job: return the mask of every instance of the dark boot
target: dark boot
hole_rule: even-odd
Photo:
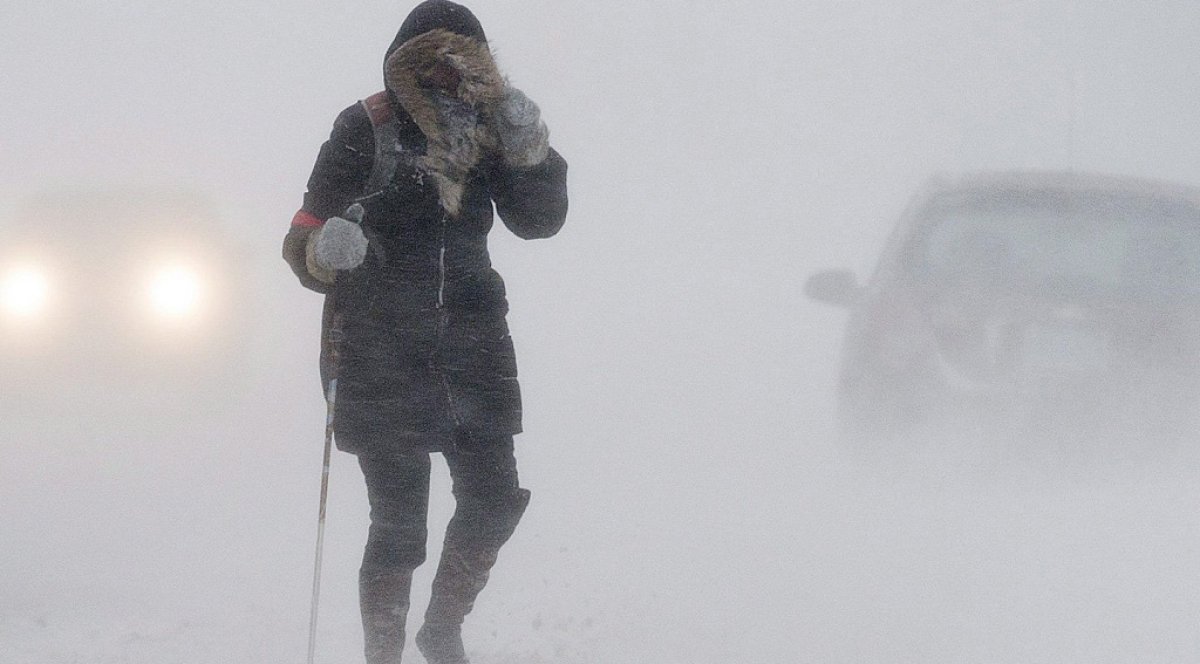
[[[468,664],[461,636],[461,627],[465,617],[472,609],[476,598],[485,586],[500,549],[513,533],[529,502],[530,494],[526,489],[518,489],[509,502],[486,506],[460,503],[448,527],[442,554],[433,584],[430,604],[425,615],[425,622],[415,638],[415,643],[430,664]]]
[[[429,664],[470,664],[466,657],[461,636],[461,625],[447,626],[434,626],[426,622],[418,632],[414,640],[418,648]]]
[[[405,638],[405,622],[408,609],[412,575],[411,570],[360,571],[360,604],[364,634],[366,664],[400,664]]]

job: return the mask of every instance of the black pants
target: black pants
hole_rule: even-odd
[[[484,436],[460,433],[441,447],[452,479],[456,510],[446,536],[447,546],[497,551],[511,535],[528,499],[528,492],[519,488],[512,436]],[[430,454],[416,449],[383,456],[358,456],[366,482],[370,507],[370,528],[363,560],[363,571],[384,571],[416,568],[426,560],[427,516],[431,460]]]
[[[511,435],[487,437],[460,433],[440,446],[452,478],[456,509],[449,523],[425,618],[423,652],[437,661],[464,661],[459,627],[487,582],[501,546],[510,538],[528,503],[529,492],[519,487]],[[414,444],[388,456],[358,455],[367,485],[371,522],[360,575],[360,598],[368,664],[395,664],[403,649],[413,569],[425,561],[430,470],[429,446]]]

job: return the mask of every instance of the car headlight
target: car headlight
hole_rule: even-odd
[[[147,288],[148,303],[153,313],[164,320],[177,321],[193,318],[199,314],[203,304],[205,289],[203,280],[198,272],[184,265],[169,265],[152,272],[149,278]]]
[[[15,318],[28,319],[37,317],[45,311],[49,303],[50,291],[50,282],[44,271],[32,266],[16,266],[7,271],[0,282],[0,305],[6,314]]]

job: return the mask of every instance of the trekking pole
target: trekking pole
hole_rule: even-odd
[[[334,420],[337,391],[337,377],[330,379],[326,395],[327,416],[326,421],[317,536],[314,568],[308,652],[308,664],[314,664],[323,545],[332,444],[334,435]],[[345,213],[347,219],[361,225],[364,213],[364,207],[356,201],[348,207]],[[329,330],[330,341],[335,347],[334,354],[336,367],[337,345],[342,341],[340,329]]]
[[[315,655],[316,633],[324,533],[333,433],[333,424],[337,385],[337,378],[330,381],[326,397],[327,410],[320,494],[318,525],[314,569],[307,664],[313,664]]]

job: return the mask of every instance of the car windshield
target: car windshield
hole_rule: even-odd
[[[1012,289],[1137,297],[1200,297],[1200,213],[1194,207],[1170,200],[1133,196],[1044,194],[945,199],[934,202],[908,253],[908,272],[921,281]]]

